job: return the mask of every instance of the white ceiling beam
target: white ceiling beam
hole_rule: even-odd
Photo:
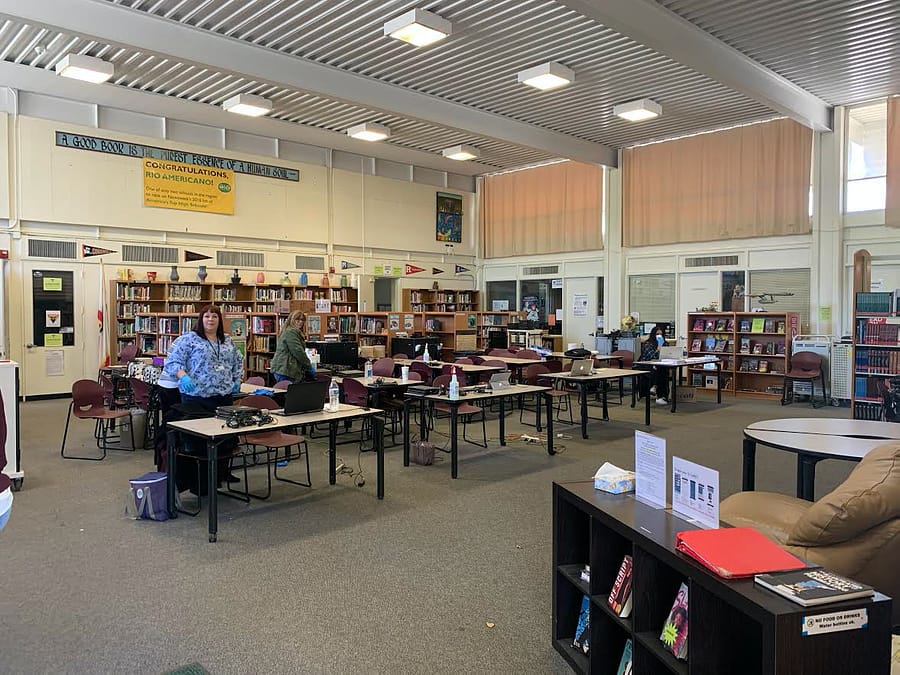
[[[138,49],[168,58],[298,90],[463,132],[501,140],[511,144],[538,150],[552,155],[589,163],[616,167],[616,152],[609,147],[404,88],[195,28],[105,1],[85,0],[66,0],[64,13],[58,0],[0,0],[0,16],[113,45]]]
[[[831,131],[833,109],[828,103],[757,62],[652,0],[560,0],[561,4],[627,37],[692,69],[817,131]],[[652,98],[653,91],[645,94]]]

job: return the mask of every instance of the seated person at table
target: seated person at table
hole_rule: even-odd
[[[657,404],[662,405],[668,405],[668,389],[669,383],[668,379],[669,375],[668,369],[654,367],[651,376],[652,385],[649,391],[650,396],[657,396]],[[655,326],[642,344],[640,358],[639,360],[643,361],[658,360],[660,356],[660,347],[665,346],[665,340],[658,326]]]
[[[305,326],[306,318],[305,313],[297,309],[289,314],[282,328],[277,340],[276,351],[270,367],[276,381],[286,381],[294,382],[312,378],[315,373],[315,368],[305,351]]]

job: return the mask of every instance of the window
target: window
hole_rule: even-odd
[[[545,328],[548,324],[548,314],[555,314],[556,310],[562,308],[562,288],[553,288],[552,279],[542,279],[540,280],[521,280],[521,301],[518,309],[526,312],[526,321],[534,323],[534,327]]]
[[[505,302],[505,308],[498,306],[498,311],[504,309],[512,311],[516,311],[518,308],[516,300],[517,296],[516,289],[516,281],[489,281],[486,285],[486,300],[482,310],[489,311],[494,310],[494,303],[497,302],[501,305]]]
[[[771,299],[775,302],[760,304],[758,297],[750,297],[749,302],[750,308],[760,307],[767,311],[780,312],[796,312],[800,313],[801,333],[806,334],[810,333],[810,269],[796,269],[790,270],[750,271],[750,289],[748,293],[753,296],[765,293],[793,293],[789,296],[780,296],[776,295]]]
[[[845,209],[848,213],[885,208],[886,162],[887,104],[883,101],[878,103],[851,108],[848,115],[847,172],[847,181]]]
[[[639,312],[640,322],[671,323],[675,321],[675,274],[670,274],[633,276],[629,277],[629,313]]]

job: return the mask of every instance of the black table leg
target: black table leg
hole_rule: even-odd
[[[819,458],[801,453],[798,455],[797,474],[797,496],[808,501],[814,501],[815,485],[815,471]]]
[[[217,540],[217,499],[218,493],[217,468],[217,444],[213,439],[207,440],[208,480],[208,520],[209,542],[214,544]]]
[[[587,405],[587,396],[586,385],[582,383],[578,383],[579,391],[581,414],[581,428],[583,440],[588,438],[587,429],[588,412]]]
[[[680,368],[678,367],[674,367],[669,369],[671,372],[671,379],[670,392],[669,392],[671,399],[671,412],[676,412],[677,396],[677,385],[678,375]]]
[[[382,500],[384,497],[384,420],[373,414],[373,425],[375,436],[374,440],[376,455],[376,491],[377,499]],[[408,457],[408,444],[405,451]]]
[[[410,448],[409,427],[410,419],[409,410],[411,402],[409,398],[404,398],[403,405],[403,466],[409,466],[410,462]]]
[[[556,453],[553,447],[554,441],[553,418],[553,398],[548,391],[543,394],[545,401],[548,422],[547,423],[547,450],[549,455],[555,455]],[[538,403],[537,407],[540,408],[540,404]]]
[[[337,421],[329,421],[329,484],[333,485],[336,484],[336,456],[337,434]]]
[[[505,405],[506,397],[502,396],[499,399],[499,423],[500,445],[504,446],[506,445],[505,430]]]
[[[651,396],[649,394],[643,398],[645,398],[645,423],[648,427],[650,424]],[[637,386],[637,375],[633,386]]]
[[[718,360],[717,364],[717,404],[721,404],[722,382],[722,369],[722,362]]]
[[[176,486],[175,463],[176,431],[172,430],[168,430],[166,435],[167,439],[166,449],[167,457],[167,507],[170,518],[177,518],[176,497],[177,488]]]
[[[742,491],[751,491],[755,490],[755,467],[756,441],[745,438],[743,441],[743,464]]]
[[[535,425],[537,433],[542,431],[541,406],[541,393],[538,392],[534,394],[535,400]]]
[[[453,479],[457,478],[458,472],[458,436],[457,429],[458,405],[450,404],[450,428],[451,450],[451,476]]]
[[[637,393],[637,389],[639,382],[638,375],[633,375],[632,378],[631,404],[631,408],[636,408]]]
[[[605,379],[604,381],[600,382],[600,387],[602,391],[602,416],[604,421],[609,421],[608,408],[608,383]]]

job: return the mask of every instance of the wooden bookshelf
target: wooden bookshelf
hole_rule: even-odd
[[[511,317],[515,315],[515,312],[503,311],[483,311],[477,313],[477,350],[486,351],[490,345],[490,336],[491,332],[499,331],[505,333]],[[508,334],[505,338],[504,343],[508,345]]]
[[[900,376],[900,290],[889,292],[857,292],[854,299],[853,334],[853,381],[851,395],[852,414],[854,419],[873,420],[885,420],[885,407],[886,379]]]
[[[480,292],[475,290],[407,289],[402,290],[402,311],[441,313],[461,311],[478,311],[480,300]]]

